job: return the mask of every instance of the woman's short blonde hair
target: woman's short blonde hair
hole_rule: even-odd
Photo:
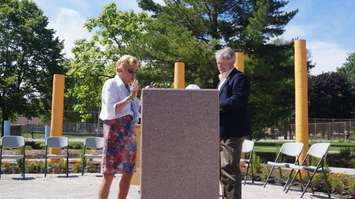
[[[136,57],[129,55],[123,55],[123,57],[122,55],[118,61],[117,60],[116,67],[116,72],[122,72],[123,69],[127,69],[133,66],[136,67],[138,67],[138,61]]]

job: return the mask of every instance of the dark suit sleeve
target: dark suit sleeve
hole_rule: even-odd
[[[231,96],[228,97],[222,100],[220,100],[220,112],[226,112],[232,110],[239,110],[243,109],[247,107],[249,91],[249,81],[247,77],[245,75],[241,74],[236,77],[228,86],[230,86],[231,92]]]

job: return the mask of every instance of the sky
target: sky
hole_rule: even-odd
[[[298,13],[296,15],[285,28],[286,30],[281,38],[288,40],[296,38],[305,39],[307,48],[311,56],[311,60],[317,65],[309,72],[314,75],[330,71],[336,71],[336,67],[341,67],[349,53],[355,52],[355,0],[291,0],[284,10],[287,11],[298,9]],[[112,2],[116,3],[119,9],[125,11],[130,10],[141,11],[135,0],[33,0],[49,19],[49,28],[56,30],[56,35],[62,40],[64,40],[64,52],[67,57],[71,57],[71,49],[73,48],[75,40],[83,38],[90,38],[91,33],[87,32],[83,25],[88,18],[97,16],[105,5]],[[164,0],[153,0],[162,4]]]

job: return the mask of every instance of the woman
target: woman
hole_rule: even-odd
[[[102,105],[100,115],[100,119],[104,120],[104,126],[103,131],[105,143],[103,151],[101,170],[103,177],[99,191],[99,199],[107,199],[112,181],[115,173],[121,173],[122,175],[119,185],[118,199],[125,199],[128,193],[131,179],[134,171],[137,148],[134,126],[135,122],[138,121],[138,108],[139,104],[137,97],[138,87],[138,83],[135,77],[138,66],[138,61],[135,57],[128,55],[124,55],[116,62],[116,75],[113,79],[108,79],[104,84],[102,91]]]

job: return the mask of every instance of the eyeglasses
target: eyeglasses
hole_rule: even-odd
[[[132,75],[137,73],[137,71],[133,69],[127,69],[127,72]]]

